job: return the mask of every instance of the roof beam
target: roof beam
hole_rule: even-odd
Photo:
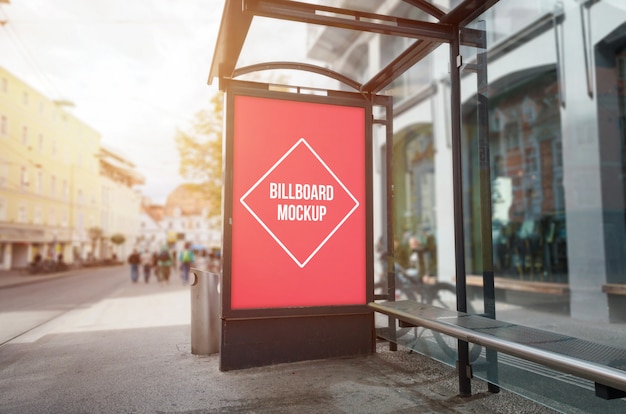
[[[224,8],[212,63],[207,84],[212,85],[213,79],[217,78],[231,77],[247,36],[253,16],[248,13],[245,13],[240,3],[236,1],[227,1]]]
[[[442,43],[430,41],[417,41],[381,70],[371,79],[362,86],[362,91],[374,94],[380,92],[384,87],[392,82],[415,64],[437,48]]]
[[[352,30],[428,40],[435,40],[441,42],[448,42],[452,40],[453,34],[451,25],[413,20],[390,16],[313,4],[282,0],[243,0],[244,10],[254,15],[266,17],[328,26]]]
[[[424,0],[403,0],[404,2],[409,4],[423,11],[439,20],[444,16],[445,16],[445,12],[444,12],[432,4],[427,2]]]
[[[363,90],[370,93],[377,93],[382,90],[385,86],[391,83],[437,47],[440,43],[432,42],[422,42],[418,41],[411,45],[406,50],[379,72],[369,81],[363,85]],[[499,1],[500,0],[466,0],[440,19],[442,23],[450,24],[454,26],[459,25],[466,25],[475,19]],[[461,43],[471,45],[475,47],[484,48],[486,47],[485,33],[474,29],[462,28],[461,33]]]

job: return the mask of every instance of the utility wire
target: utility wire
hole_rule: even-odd
[[[50,95],[60,98],[62,95],[54,83],[41,68],[37,61],[26,45],[22,40],[14,24],[12,24],[4,10],[3,13],[7,19],[5,23],[1,25],[4,30],[9,36],[13,43],[17,46],[17,50],[21,53],[28,64],[34,69],[37,76],[41,79],[44,84],[51,88],[48,92],[54,92]]]

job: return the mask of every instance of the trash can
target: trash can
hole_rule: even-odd
[[[220,275],[218,274],[194,268],[191,268],[190,273],[192,275],[191,286],[191,353],[197,355],[207,355],[219,353],[221,327],[220,284]]]

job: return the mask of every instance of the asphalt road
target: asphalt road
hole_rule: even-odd
[[[129,283],[126,267],[107,267],[95,269],[87,268],[69,275],[36,283],[20,285],[0,290],[0,346],[30,332],[36,328],[41,328],[71,311],[80,308],[85,308],[110,295]]]

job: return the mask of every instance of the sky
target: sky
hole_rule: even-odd
[[[0,65],[50,99],[71,101],[75,106],[67,110],[101,134],[101,145],[119,152],[135,164],[139,173],[146,177],[146,185],[138,188],[155,203],[164,203],[168,194],[184,180],[178,175],[179,159],[174,140],[176,129],[189,129],[195,112],[208,108],[211,97],[218,92],[216,87],[206,85],[224,4],[222,0],[11,0],[9,4],[0,3],[0,21],[7,21],[0,28]]]

